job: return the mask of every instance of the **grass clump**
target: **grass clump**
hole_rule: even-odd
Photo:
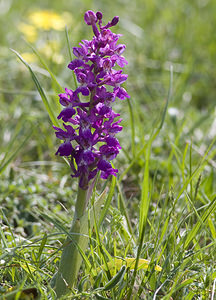
[[[128,87],[131,97],[130,102],[121,102],[117,106],[123,117],[124,130],[120,135],[121,153],[115,163],[119,170],[119,177],[110,180],[104,185],[99,181],[91,202],[103,195],[104,204],[99,218],[88,218],[89,237],[90,241],[86,252],[81,253],[83,262],[76,285],[71,291],[70,299],[214,299],[216,278],[215,257],[216,230],[215,225],[216,190],[215,185],[215,121],[214,82],[215,45],[213,32],[216,7],[212,1],[200,1],[193,3],[172,1],[162,4],[158,1],[136,1],[124,7],[120,1],[109,4],[122,21],[121,30],[124,34],[124,41],[127,45],[128,73]],[[3,21],[7,19],[7,30],[2,30],[0,92],[1,109],[0,114],[0,213],[1,217],[0,236],[0,298],[5,299],[56,299],[51,286],[51,279],[57,270],[65,234],[69,233],[69,224],[73,217],[77,184],[70,177],[70,169],[64,161],[55,157],[55,140],[48,114],[44,108],[45,102],[51,117],[59,112],[56,96],[66,81],[73,87],[73,79],[65,70],[65,65],[68,61],[67,43],[76,43],[87,34],[80,26],[82,13],[73,14],[76,4],[53,1],[46,7],[38,0],[31,7],[26,0],[22,0],[6,11],[6,1],[2,1],[5,9],[0,28],[5,28]],[[21,55],[28,46],[16,36],[21,35],[15,25],[22,21],[21,12],[25,16],[36,8],[50,9],[57,12],[70,11],[73,26],[69,28],[66,43],[64,32],[53,29],[43,31],[34,42],[34,62],[27,62],[29,69],[17,61],[8,48],[17,49]],[[49,43],[53,37],[58,41],[59,54],[67,58],[63,62],[47,57],[40,48],[41,44]],[[108,11],[108,3],[103,0],[97,5],[91,1],[80,1],[80,10],[93,9]],[[170,80],[170,69],[173,65],[173,78]]]

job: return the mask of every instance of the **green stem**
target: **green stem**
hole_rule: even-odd
[[[88,195],[87,191],[89,190],[84,190],[79,187],[78,190],[77,200],[76,203],[75,208],[74,223],[76,219],[80,219],[84,213],[86,209],[88,202],[89,198],[88,200],[87,193]]]
[[[88,244],[82,240],[87,238],[83,236],[84,232],[81,232],[80,222],[80,218],[84,215],[88,202],[90,196],[87,190],[82,190],[84,189],[79,188],[76,202],[74,219],[70,230],[68,236],[65,241],[63,245],[63,250],[59,266],[59,269],[53,280],[54,289],[57,295],[57,299],[64,295],[68,293],[73,286],[77,279],[78,273],[82,262],[82,258],[79,252],[79,245],[86,245]]]

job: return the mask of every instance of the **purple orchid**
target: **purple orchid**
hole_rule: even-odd
[[[106,179],[111,175],[116,176],[118,170],[113,168],[110,162],[116,157],[121,147],[115,135],[123,129],[119,124],[122,120],[117,118],[121,115],[114,113],[111,107],[116,98],[123,100],[130,97],[122,86],[120,85],[127,80],[127,75],[122,73],[119,69],[124,67],[127,62],[122,55],[125,49],[125,45],[121,44],[117,44],[120,35],[114,33],[109,29],[118,23],[119,17],[115,17],[103,27],[102,20],[103,16],[101,12],[94,13],[91,9],[85,13],[84,18],[86,24],[92,27],[94,35],[91,41],[83,40],[79,47],[74,47],[73,52],[76,58],[68,64],[68,68],[73,71],[76,76],[79,85],[77,89],[73,91],[66,88],[65,93],[59,94],[60,104],[64,107],[57,118],[62,119],[65,130],[54,126],[56,137],[64,141],[57,150],[56,155],[64,156],[68,157],[71,167],[72,173],[72,177],[79,177],[79,187],[86,190],[89,185],[89,181],[95,177],[99,171],[102,179]],[[118,65],[118,70],[113,69]],[[86,100],[81,99],[88,96]],[[110,86],[108,90],[106,86]]]

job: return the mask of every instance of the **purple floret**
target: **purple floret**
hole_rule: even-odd
[[[63,121],[64,129],[53,126],[56,132],[56,137],[63,141],[55,155],[66,156],[70,163],[73,177],[79,178],[79,186],[83,189],[87,189],[91,180],[100,172],[101,178],[106,179],[110,176],[116,176],[118,170],[113,168],[110,161],[114,159],[120,151],[121,147],[118,140],[115,135],[122,130],[122,126],[118,124],[122,121],[119,118],[120,114],[116,114],[112,109],[113,102],[118,98],[122,100],[130,97],[125,89],[121,86],[127,79],[127,75],[122,73],[121,69],[128,63],[122,54],[126,48],[124,44],[117,44],[118,40],[121,35],[113,33],[110,29],[120,21],[117,15],[109,22],[102,27],[102,22],[103,16],[101,12],[94,13],[90,10],[85,13],[84,18],[86,24],[92,27],[94,35],[91,41],[83,40],[78,47],[73,47],[73,53],[76,57],[68,64],[68,68],[74,73],[77,79],[78,87],[74,90],[65,88],[65,93],[59,94],[59,100],[63,108],[57,118]]]
[[[62,144],[61,144],[56,153],[57,156],[59,154],[61,156],[69,156],[71,155],[73,150],[72,146],[70,142],[66,142]]]
[[[57,118],[57,119],[61,119],[65,122],[67,122],[76,112],[74,108],[70,107],[63,109]]]

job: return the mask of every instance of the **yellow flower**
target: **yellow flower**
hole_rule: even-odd
[[[22,58],[26,61],[28,62],[26,63],[32,63],[36,61],[37,60],[35,54],[27,52],[25,52],[21,54]]]
[[[114,259],[114,260],[107,263],[109,269],[114,268],[119,269],[124,265],[126,265],[126,267],[131,269],[131,270],[135,268],[136,260],[136,258],[126,258],[124,259]],[[143,269],[147,269],[150,263],[150,261],[145,259],[140,258],[138,262],[138,270]],[[154,271],[162,271],[162,268],[158,265],[156,265],[154,269],[156,270]]]
[[[47,10],[43,10],[41,11],[37,11],[30,14],[29,17],[30,22],[36,26],[34,27],[40,28],[38,29],[48,30],[52,29],[57,30],[64,30],[66,23],[64,18],[56,13]]]
[[[18,28],[24,35],[26,39],[30,42],[34,42],[37,38],[37,32],[34,26],[28,24],[22,23],[21,22],[18,26]]]

